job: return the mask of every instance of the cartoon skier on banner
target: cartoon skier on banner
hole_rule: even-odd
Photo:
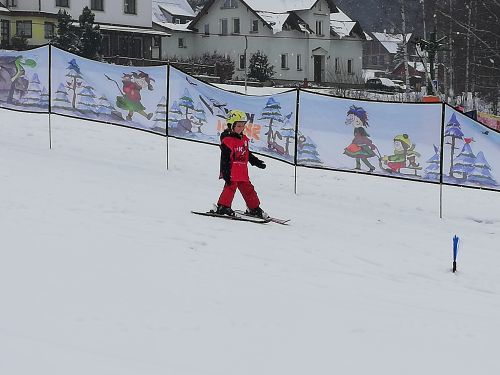
[[[27,93],[29,82],[25,76],[26,72],[24,67],[35,68],[37,65],[36,61],[32,59],[26,59],[21,56],[0,56],[0,100],[10,103],[14,103],[14,96],[17,91],[20,100]]]
[[[407,134],[402,134],[394,136],[394,151],[393,155],[385,156],[381,157],[381,162],[385,164],[388,168],[382,168],[390,172],[400,173],[401,168],[410,168],[416,170],[421,168],[419,164],[416,160],[417,157],[421,157],[419,153],[415,151],[415,144],[413,144]]]
[[[354,127],[354,138],[349,146],[344,149],[344,154],[348,156],[356,159],[356,165],[355,169],[361,170],[361,161],[369,168],[369,172],[373,172],[375,168],[369,161],[368,159],[376,156],[374,151],[376,147],[369,137],[369,135],[364,128],[369,126],[367,112],[361,107],[353,105],[349,109],[347,113],[347,118],[345,122],[346,125],[350,125]]]
[[[140,70],[137,72],[128,73],[123,73],[122,82],[122,90],[116,81],[105,75],[108,80],[115,82],[122,96],[117,96],[116,101],[116,106],[120,108],[128,111],[127,120],[131,121],[134,113],[136,112],[147,118],[149,121],[152,117],[154,113],[146,113],[145,108],[142,104],[140,91],[146,88],[150,91],[154,90],[152,82],[156,81],[146,73]]]

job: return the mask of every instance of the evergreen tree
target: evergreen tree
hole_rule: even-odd
[[[184,108],[184,115],[186,119],[189,119],[189,116],[194,109],[194,102],[192,97],[188,90],[189,89],[185,89],[183,95],[180,99],[179,106]]]
[[[42,96],[42,91],[40,81],[37,73],[34,73],[29,83],[26,95],[23,97],[22,102],[24,105],[35,106],[41,105],[40,104]]]
[[[168,119],[169,127],[175,127],[180,119],[182,115],[182,112],[177,102],[178,101],[174,101],[169,111]]]
[[[55,98],[53,100],[53,108],[71,109],[71,104],[65,85],[61,83],[58,88],[56,92]]]
[[[202,126],[206,124],[207,120],[206,117],[206,113],[202,105],[199,101],[195,109],[194,119],[191,124],[195,125],[198,129],[198,133],[202,133],[201,128]]]
[[[77,63],[75,59],[73,59],[67,64],[69,64],[66,70],[66,75],[64,75],[70,79],[66,83],[66,87],[73,92],[72,102],[72,107],[76,109],[77,89],[81,87],[83,82],[83,78],[81,74],[80,68]]]
[[[440,180],[440,169],[441,161],[439,149],[438,147],[434,146],[435,153],[430,159],[425,162],[429,164],[425,169],[424,171],[426,179]]]
[[[451,158],[449,176],[453,177],[454,156],[456,148],[456,139],[463,139],[464,134],[461,130],[461,126],[459,122],[456,117],[456,113],[453,113],[450,119],[445,128],[444,138],[451,138],[450,143],[446,143],[451,146]]]
[[[476,157],[472,151],[471,147],[469,143],[465,143],[461,151],[455,159],[454,164],[452,170],[452,175],[456,173],[461,173],[463,178],[467,178],[468,173],[470,173],[474,168],[475,161]]]
[[[99,102],[97,104],[97,114],[101,115],[111,115],[116,109],[117,108],[113,107],[105,95],[103,95],[99,98]]]
[[[497,183],[491,174],[491,167],[485,158],[482,151],[478,153],[475,161],[473,169],[469,171],[468,181],[478,184],[483,185],[496,185]]]
[[[404,45],[403,43],[398,43],[396,52],[393,59],[393,63],[394,67],[396,67],[401,63],[403,63],[405,58]]]
[[[81,45],[80,51],[83,56],[94,60],[99,60],[100,57],[102,38],[99,25],[94,25],[95,15],[87,6],[85,6],[82,13],[79,17],[80,31],[79,29]]]
[[[83,112],[88,113],[98,113],[98,106],[95,101],[96,95],[95,95],[93,87],[89,86],[85,86],[79,91],[78,96],[77,109]]]
[[[266,81],[272,78],[274,74],[274,66],[269,64],[268,57],[260,51],[258,51],[252,55],[249,62],[249,72],[248,77],[257,79],[260,83]]]
[[[262,112],[260,119],[269,119],[268,132],[264,134],[268,136],[268,145],[273,143],[276,137],[276,135],[273,129],[273,121],[283,122],[283,116],[281,113],[281,107],[280,103],[276,101],[273,97],[268,99],[265,107]]]
[[[47,89],[45,86],[42,88],[41,97],[41,98],[39,106],[43,108],[48,108],[49,106],[49,94]]]
[[[77,28],[72,24],[72,20],[71,15],[64,10],[60,9],[57,16],[57,31],[56,35],[52,38],[51,42],[54,46],[65,49],[73,53],[80,53],[81,44]]]
[[[297,161],[300,163],[305,163],[322,164],[321,160],[318,153],[316,144],[308,137],[301,135],[299,139],[301,140],[298,146],[298,150]]]
[[[152,120],[155,124],[154,127],[158,129],[164,129],[166,124],[167,116],[166,98],[163,96],[158,103]]]

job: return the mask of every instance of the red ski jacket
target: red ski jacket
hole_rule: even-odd
[[[221,178],[227,181],[249,181],[248,168],[247,164],[249,161],[251,165],[258,165],[264,163],[249,151],[249,138],[243,134],[239,135],[226,129],[221,135],[221,149],[220,178]]]

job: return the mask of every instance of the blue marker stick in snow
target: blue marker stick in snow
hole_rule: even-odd
[[[453,238],[453,273],[457,272],[456,271],[456,260],[458,252],[458,247],[459,239],[460,238],[455,235]]]

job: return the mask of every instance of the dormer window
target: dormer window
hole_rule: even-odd
[[[224,0],[223,8],[236,8],[237,6],[237,0]]]
[[[316,21],[316,34],[319,36],[324,36],[323,31],[323,21]]]
[[[258,32],[259,26],[259,20],[255,19],[257,20],[252,20],[251,28],[251,32],[256,33]]]

